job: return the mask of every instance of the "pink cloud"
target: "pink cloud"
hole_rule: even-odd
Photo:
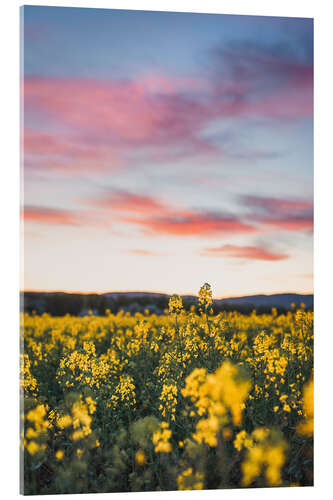
[[[154,162],[209,155],[221,154],[221,144],[218,150],[213,142],[201,136],[201,131],[213,119],[234,116],[262,116],[292,118],[312,115],[312,66],[297,66],[288,70],[288,77],[277,87],[253,96],[253,75],[238,81],[222,78],[218,80],[194,78],[150,73],[134,80],[104,80],[77,78],[57,78],[27,77],[24,82],[24,106],[26,123],[29,124],[29,117],[33,116],[53,127],[53,132],[39,132],[28,125],[25,131],[25,156],[27,165],[43,165],[61,168],[111,168],[128,165],[134,153],[144,151],[146,159]]]
[[[313,219],[312,215],[307,217],[292,217],[281,219],[272,219],[262,220],[261,222],[266,225],[273,226],[280,229],[295,231],[296,230],[307,230],[305,229],[313,230]]]
[[[25,221],[47,224],[64,225],[74,226],[79,224],[79,220],[74,213],[70,211],[50,208],[42,207],[29,206],[24,208],[21,213],[22,217]]]
[[[250,225],[233,216],[205,211],[198,211],[168,204],[149,196],[138,195],[123,191],[116,191],[108,194],[101,200],[88,200],[96,207],[100,207],[104,210],[109,210],[111,217],[118,221],[135,225],[141,227],[145,233],[158,235],[162,234],[178,236],[198,236],[202,235],[211,236],[218,235],[222,236],[226,235],[242,233],[251,233],[256,230]]]
[[[218,213],[188,209],[170,205],[148,196],[139,195],[123,191],[110,192],[103,200],[87,200],[93,208],[84,212],[79,212],[32,206],[25,207],[23,214],[26,221],[50,224],[67,225],[88,225],[96,227],[109,228],[112,222],[132,224],[142,229],[144,233],[152,235],[197,236],[225,236],[233,234],[245,234],[257,231],[254,227],[234,216]]]
[[[140,256],[149,256],[147,257],[154,256],[165,256],[166,254],[156,252],[140,249],[132,249],[134,250],[130,250],[126,253],[133,255]]]
[[[264,98],[257,99],[250,103],[248,102],[245,107],[244,112],[249,115],[286,118],[301,118],[313,115],[313,66],[301,66],[293,69],[289,78],[283,85],[269,96]]]
[[[61,135],[42,132],[31,129],[25,129],[23,137],[24,141],[24,157],[26,166],[31,163],[36,167],[45,165],[49,168],[63,170],[69,169],[88,170],[92,168],[104,168],[107,166],[111,166],[116,163],[119,166],[123,166],[123,162],[119,154],[119,148],[113,146],[112,148],[102,144],[98,145],[83,140],[79,137],[74,137],[71,135]]]
[[[101,151],[97,149],[96,151],[87,144],[81,143],[70,137],[58,136],[36,131],[31,129],[25,129],[24,134],[24,147],[29,153],[36,154],[40,154],[50,156],[70,156],[73,158],[102,159],[103,155]]]
[[[122,219],[126,222],[141,226],[148,234],[161,234],[177,236],[226,236],[231,234],[250,233],[256,230],[253,227],[241,221],[235,217],[231,217],[207,212],[198,212],[185,211],[171,214],[167,216],[156,216],[145,218],[129,217]]]
[[[172,75],[172,77],[168,75],[160,73],[154,73],[150,72],[140,76],[137,80],[137,85],[142,87],[143,91],[151,94],[170,95],[182,92],[207,92],[208,88],[208,83],[206,79]]]
[[[164,212],[168,211],[166,206],[157,200],[148,196],[139,195],[123,191],[114,191],[103,199],[93,203],[99,206],[119,212],[126,212],[144,214],[151,214],[157,212]]]
[[[205,120],[209,111],[203,103],[190,97],[184,97],[176,90],[186,86],[187,91],[196,90],[197,86],[196,82],[189,79],[182,79],[180,84],[177,78],[150,76],[136,81],[127,81],[79,79],[39,78],[30,77],[25,79],[24,87],[25,105],[27,112],[35,110],[46,113],[55,120],[80,132],[94,137],[96,141],[106,139],[112,144],[133,143],[152,145],[168,143],[172,139],[177,143],[177,139],[192,141],[195,137],[195,132]]]
[[[23,208],[21,212],[21,218],[26,222],[40,224],[64,226],[81,226],[107,229],[110,230],[111,225],[109,220],[103,220],[98,212],[94,210],[86,211],[70,210],[30,205]]]
[[[252,219],[262,224],[286,230],[300,230],[313,229],[313,201],[298,199],[287,199],[252,196],[243,196],[241,202],[257,211],[252,214]]]
[[[313,202],[309,200],[297,199],[290,200],[290,199],[273,198],[269,197],[251,196],[243,196],[243,202],[248,205],[261,208],[268,212],[272,213],[281,212],[288,213],[292,211],[302,212],[306,210],[313,210]]]
[[[217,257],[224,257],[240,259],[258,260],[271,261],[277,261],[286,259],[289,257],[287,254],[275,252],[264,247],[252,246],[240,246],[227,244],[220,247],[212,248],[207,248],[200,254],[204,256]]]

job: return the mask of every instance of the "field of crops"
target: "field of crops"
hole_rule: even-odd
[[[206,284],[199,290],[198,305],[185,312],[180,296],[173,296],[164,315],[116,313],[106,312],[105,316],[61,317],[22,315],[22,346],[24,353],[21,358],[22,414],[21,446],[23,451],[24,494],[141,491],[311,485],[313,480],[313,314],[300,307],[280,316],[274,309],[270,315],[244,315],[234,312],[214,314],[210,286]]]

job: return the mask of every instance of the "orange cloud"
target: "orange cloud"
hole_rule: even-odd
[[[32,206],[28,206],[24,208],[21,214],[25,221],[36,222],[45,224],[68,225],[72,226],[74,225],[78,225],[79,221],[77,217],[74,212],[63,210],[58,209],[41,207]]]
[[[220,247],[214,248],[209,248],[204,250],[201,255],[205,256],[218,257],[222,256],[223,257],[242,259],[258,260],[271,261],[277,261],[286,259],[289,257],[287,254],[275,252],[264,247],[252,246],[240,246],[227,244]]]
[[[177,206],[168,205],[150,196],[137,195],[124,191],[114,191],[105,196],[103,200],[98,200],[93,202],[95,206],[102,207],[111,211],[111,215],[120,222],[123,222],[136,225],[142,228],[145,233],[156,235],[161,234],[177,236],[201,236],[199,235],[212,236],[217,235],[221,236],[233,234],[251,233],[257,230],[254,227],[234,216],[202,210],[187,209]],[[127,211],[128,215],[124,215]]]
[[[253,227],[241,221],[235,217],[228,216],[206,212],[195,212],[187,211],[173,214],[169,216],[156,216],[145,218],[128,217],[123,219],[124,221],[141,226],[148,234],[161,234],[177,236],[224,236],[232,234],[249,233],[255,231]]]
[[[151,251],[147,250],[139,249],[132,249],[134,250],[130,250],[126,253],[138,256],[149,256],[147,257],[154,256],[165,256],[166,254]]]
[[[117,211],[145,214],[150,214],[158,212],[164,212],[168,210],[166,206],[152,197],[134,194],[126,191],[114,191],[101,200],[96,202],[97,205]]]

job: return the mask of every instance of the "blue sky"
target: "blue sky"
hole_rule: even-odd
[[[44,7],[24,7],[22,14],[24,31],[24,171],[25,289],[88,291],[125,290],[151,290],[194,294],[203,282],[210,281],[217,296],[290,291],[312,292],[313,198],[313,21],[308,19]]]

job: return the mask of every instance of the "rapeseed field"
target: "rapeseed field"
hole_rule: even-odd
[[[24,472],[23,493],[32,494],[181,490],[255,487],[302,486],[313,484],[313,313],[301,306],[279,316],[274,308],[271,313],[259,315],[254,311],[249,315],[233,312],[214,314],[211,286],[204,284],[199,291],[198,304],[184,311],[181,297],[173,295],[163,315],[119,312],[115,314],[107,310],[104,316],[87,315],[83,317],[22,314],[21,325],[22,352],[21,357],[21,443]]]

